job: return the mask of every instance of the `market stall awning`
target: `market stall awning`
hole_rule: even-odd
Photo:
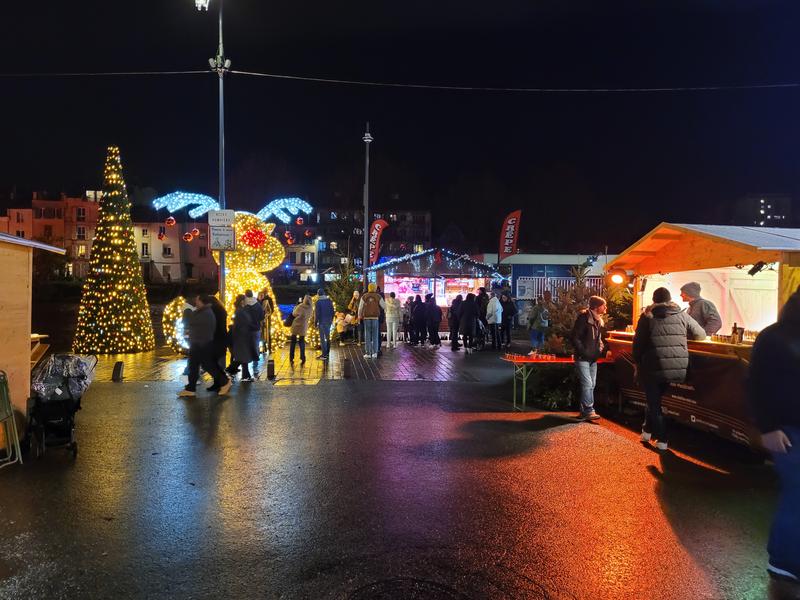
[[[468,277],[501,278],[494,266],[474,260],[465,254],[461,254],[442,248],[433,248],[428,250],[391,259],[367,268],[368,272],[383,271],[390,275],[437,277]]]
[[[768,263],[781,261],[785,253],[800,255],[800,229],[740,226],[684,224],[661,223],[607,265],[607,269],[624,269],[639,275],[728,267],[738,265],[748,265],[763,261]]]

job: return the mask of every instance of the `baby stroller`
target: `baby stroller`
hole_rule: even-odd
[[[43,456],[47,447],[66,447],[76,458],[78,449],[75,433],[75,413],[81,408],[80,403],[82,397],[92,380],[97,360],[95,356],[82,356],[71,354],[54,354],[38,366],[32,377],[31,392],[34,403],[30,414],[28,436],[31,452],[38,458]]]

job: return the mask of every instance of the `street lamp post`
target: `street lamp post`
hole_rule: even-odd
[[[219,123],[219,154],[218,159],[219,197],[218,201],[220,209],[226,209],[225,180],[224,123],[224,75],[230,69],[231,61],[225,58],[223,42],[223,0],[219,0],[219,16],[218,20],[219,26],[218,30],[219,38],[217,56],[208,60],[212,71],[218,73]],[[225,252],[219,250],[219,275],[220,297],[223,304],[225,303]],[[198,10],[207,10],[210,0],[194,0]]]
[[[373,139],[369,131],[369,122],[366,123],[366,131],[362,139],[365,144],[365,179],[363,193],[364,213],[363,224],[363,250],[362,267],[364,287],[366,290],[368,283],[368,278],[367,271],[369,256],[369,167],[369,146]]]

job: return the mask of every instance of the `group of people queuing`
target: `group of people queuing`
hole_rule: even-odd
[[[517,313],[517,307],[509,292],[504,290],[495,290],[489,293],[484,287],[478,288],[478,294],[468,293],[465,298],[460,294],[453,300],[448,312],[448,323],[450,330],[451,349],[457,351],[463,346],[467,354],[481,347],[490,343],[493,350],[499,350],[510,347],[514,318]]]
[[[511,333],[517,309],[509,290],[497,290],[490,293],[484,287],[478,288],[478,293],[458,294],[445,312],[437,303],[433,294],[408,296],[404,302],[393,292],[385,294],[374,284],[369,284],[366,294],[356,289],[348,305],[348,312],[352,317],[356,344],[365,346],[364,358],[376,358],[381,355],[380,327],[386,326],[386,348],[397,348],[402,342],[412,346],[427,346],[437,348],[442,346],[440,331],[444,320],[448,329],[451,349],[458,350],[463,347],[468,352],[475,350],[481,340],[498,350],[509,347],[511,343]]]

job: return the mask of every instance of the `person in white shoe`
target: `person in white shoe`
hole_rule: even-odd
[[[594,408],[594,390],[596,385],[597,369],[597,361],[604,355],[605,349],[603,338],[605,323],[603,316],[607,311],[607,304],[605,299],[599,296],[590,296],[588,303],[588,308],[580,312],[575,322],[570,336],[574,350],[574,357],[575,367],[580,389],[580,418],[589,421],[600,419]]]
[[[217,360],[213,341],[217,323],[208,296],[198,296],[195,300],[196,309],[189,317],[189,354],[188,385],[177,395],[181,397],[194,397],[196,393],[196,386],[199,375],[200,366],[213,377],[214,383],[210,389],[221,395],[227,394],[230,389],[232,382],[224,373]]]
[[[800,597],[800,396],[798,392],[798,374],[800,370],[800,288],[789,297],[781,312],[777,322],[763,330],[758,336],[753,347],[748,378],[748,397],[755,423],[761,434],[761,445],[771,453],[781,484],[780,498],[772,525],[767,548],[769,557],[768,572],[772,577],[795,582],[799,594],[790,597]]]
[[[653,304],[646,308],[638,321],[634,338],[632,351],[636,377],[644,389],[647,403],[641,437],[643,443],[647,443],[655,436],[658,450],[667,450],[668,446],[666,427],[661,398],[671,383],[682,383],[686,380],[687,370],[689,364],[688,339],[699,340],[705,339],[707,333],[692,317],[671,300],[671,294],[666,288],[660,287],[653,292]]]
[[[385,300],[386,307],[385,311],[386,315],[387,341],[387,348],[396,348],[398,344],[398,331],[402,318],[402,306],[400,300],[396,296],[394,292],[390,292],[388,296]]]

